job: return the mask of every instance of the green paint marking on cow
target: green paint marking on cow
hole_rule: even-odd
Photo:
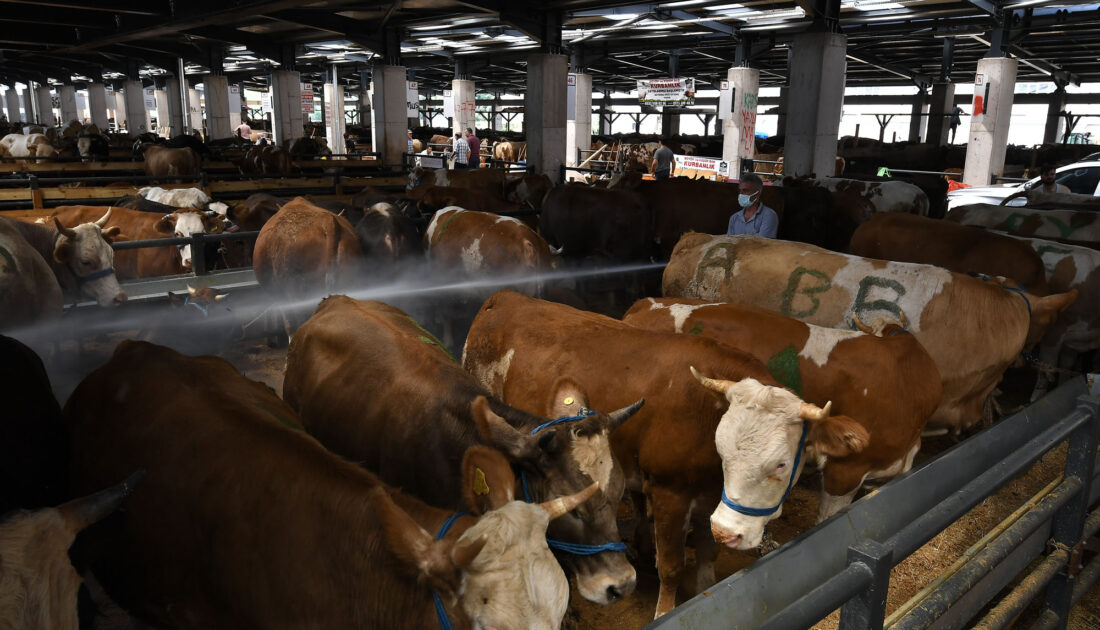
[[[798,358],[798,354],[793,345],[789,346],[772,356],[767,363],[768,370],[780,384],[791,389],[800,397],[802,396],[802,382]]]
[[[1014,212],[1006,217],[1004,221],[996,229],[1001,229],[1011,234],[1016,234],[1018,231],[1021,225],[1029,216]]]
[[[259,407],[271,415],[281,423],[290,428],[300,431],[305,430],[302,426],[287,417],[281,413],[262,403],[258,403]]]
[[[451,353],[434,335],[422,327],[416,320],[409,316],[410,321],[422,334],[418,336],[418,339],[424,343],[434,346],[441,350],[453,362],[457,364],[459,363],[457,359]]]
[[[702,331],[702,327],[701,323],[697,323],[692,329],[688,331],[688,334],[695,335],[701,335]]]
[[[887,278],[868,276],[861,280],[855,301],[852,307],[853,313],[858,315],[868,311],[886,310],[900,320],[902,316],[902,308],[896,303],[906,292],[906,288],[897,281]],[[894,300],[877,299],[872,301],[867,300],[873,287],[895,290],[897,295]]]
[[[16,266],[13,255],[4,247],[0,246],[0,257],[1,255],[6,263],[5,268],[1,271],[8,272],[13,272],[16,270]]]
[[[735,260],[735,246],[730,243],[719,243],[708,249],[701,259],[697,267],[695,275],[695,282],[703,282],[706,269],[717,268],[721,269],[725,272],[723,280],[729,275]]]
[[[788,284],[782,295],[780,311],[785,315],[796,318],[806,317],[814,314],[820,306],[820,301],[814,295],[825,291],[831,288],[831,279],[824,273],[818,270],[809,269],[802,267],[797,267],[792,273],[789,278]],[[813,304],[807,309],[797,311],[793,310],[793,302],[798,294],[804,294]],[[799,288],[805,275],[820,280],[821,284]]]
[[[460,213],[460,211],[453,211],[450,217],[447,218],[440,226],[436,236],[442,235],[453,221]]]
[[[1069,226],[1055,217],[1049,217],[1044,217],[1059,230],[1061,238],[1066,238],[1073,233],[1077,231],[1078,227]]]

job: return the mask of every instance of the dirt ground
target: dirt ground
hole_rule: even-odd
[[[888,614],[901,606],[955,561],[972,545],[1024,502],[1061,473],[1064,448],[1049,454],[1013,483],[985,501],[894,569],[888,600]],[[637,560],[638,584],[634,593],[614,605],[600,607],[583,600],[574,590],[564,628],[575,629],[623,630],[640,628],[650,622],[656,605],[658,581],[652,558]],[[802,476],[784,506],[782,516],[768,525],[775,542],[782,544],[814,526],[821,478],[817,473]],[[236,343],[221,354],[247,377],[265,383],[281,395],[286,348],[271,348],[262,340]],[[127,333],[101,336],[91,343],[85,342],[78,362],[50,370],[59,397],[62,401],[85,373],[106,361],[114,347]],[[1100,588],[1094,588],[1075,610],[1069,627],[1075,630],[1100,630]],[[721,549],[716,565],[716,575],[722,579],[750,565],[760,556],[756,553]],[[1024,403],[1020,391],[1030,391],[1026,379],[1010,374],[1003,388],[1008,392],[1001,399],[1009,408]],[[925,461],[953,445],[953,441],[946,437],[926,440],[916,463]],[[682,603],[693,595],[691,586],[693,571],[690,565],[677,600]],[[839,624],[835,613],[813,627],[823,630],[834,630]],[[1035,610],[1028,610],[1023,619],[1034,618]]]

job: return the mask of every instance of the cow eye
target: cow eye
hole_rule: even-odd
[[[777,471],[781,471],[785,469],[788,465],[788,463],[784,461],[777,464],[776,469]]]

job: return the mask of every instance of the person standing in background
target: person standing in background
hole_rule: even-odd
[[[728,224],[727,235],[749,234],[769,238],[776,238],[778,227],[778,217],[775,211],[761,203],[760,198],[763,187],[763,183],[759,176],[753,173],[743,173],[739,182],[739,189],[738,204],[742,209],[731,216]]]
[[[468,168],[468,162],[470,151],[470,146],[464,138],[462,132],[455,133],[453,144],[454,154],[454,169],[463,169]]]
[[[480,165],[480,140],[475,134],[473,129],[467,126],[466,131],[466,140],[469,146],[469,155],[468,164],[470,169],[477,169]]]
[[[659,141],[659,147],[654,153],[650,168],[650,173],[653,174],[656,180],[660,180],[669,178],[671,174],[672,164],[674,160],[674,155],[671,149],[667,146],[668,140],[662,136]]]

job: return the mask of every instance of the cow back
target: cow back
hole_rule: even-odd
[[[1100,212],[1068,210],[1038,210],[1025,207],[999,206],[984,204],[973,204],[955,208],[948,212],[945,218],[958,223],[1001,231],[1015,236],[1039,238],[1088,247],[1100,250]]]
[[[3,305],[0,309],[0,330],[9,331],[23,326],[27,326],[60,316],[63,303],[62,291],[58,281],[49,264],[26,240],[14,224],[14,220],[0,216],[0,301]]]
[[[653,209],[643,196],[633,192],[592,188],[579,185],[555,186],[546,196],[540,216],[539,233],[553,246],[564,249],[563,254],[572,259],[593,257],[622,262],[650,259],[652,251]]]

